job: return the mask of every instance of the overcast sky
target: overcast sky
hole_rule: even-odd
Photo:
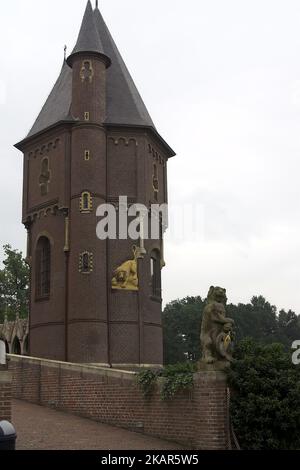
[[[300,183],[300,0],[150,0],[99,0],[100,8],[156,125],[160,133],[178,154],[169,164],[169,195],[171,206],[182,202],[199,205],[203,216],[198,241],[176,240],[171,235],[166,243],[166,266],[163,277],[165,302],[189,295],[206,296],[210,284],[227,287],[229,302],[248,302],[252,296],[261,294],[280,308],[291,308],[300,313]],[[25,250],[25,231],[21,223],[22,155],[12,145],[27,135],[57,77],[63,60],[63,47],[73,48],[86,4],[85,0],[16,0],[1,3],[0,32],[0,100],[1,122],[0,147],[1,221],[0,244],[9,243],[16,248]]]

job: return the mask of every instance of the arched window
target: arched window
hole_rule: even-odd
[[[36,250],[36,298],[39,300],[44,300],[48,299],[50,295],[50,291],[51,279],[51,249],[50,242],[48,238],[43,236],[39,239]]]
[[[158,250],[153,250],[151,254],[150,266],[151,274],[151,285],[152,295],[153,297],[161,299],[161,267],[160,254]]]
[[[19,355],[21,355],[21,345],[19,340],[18,337],[15,337],[12,345],[12,354]]]
[[[86,191],[81,194],[80,203],[80,211],[84,213],[86,213],[91,212],[92,208],[92,197],[90,193]]]

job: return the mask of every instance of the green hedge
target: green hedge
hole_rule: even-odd
[[[292,364],[291,354],[285,352],[282,344],[261,345],[256,343],[251,339],[242,340],[237,346],[235,353],[235,360],[228,374],[229,382],[232,388],[231,415],[233,425],[242,449],[261,450],[268,450],[283,449],[287,450],[300,449],[300,367]]]

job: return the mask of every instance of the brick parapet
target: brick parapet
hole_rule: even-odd
[[[200,372],[194,375],[194,386],[192,390],[179,392],[172,400],[162,401],[160,394],[161,384],[157,385],[152,396],[146,400],[137,383],[137,377],[135,372],[111,369],[96,366],[73,364],[11,355],[9,364],[13,377],[12,393],[14,397],[34,403],[95,420],[175,442],[181,444],[187,448],[226,450],[228,440],[227,425],[228,421],[226,376],[221,372]]]

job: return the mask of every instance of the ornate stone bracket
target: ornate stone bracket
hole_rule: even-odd
[[[48,143],[36,148],[35,150],[29,152],[28,155],[29,159],[31,157],[35,158],[39,155],[42,156],[48,154],[52,150],[57,148],[60,142],[60,139],[58,138],[54,140],[49,142]]]

